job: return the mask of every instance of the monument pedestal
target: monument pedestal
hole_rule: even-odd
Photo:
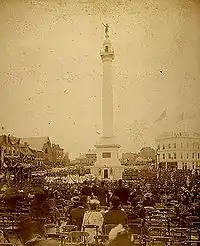
[[[97,152],[97,160],[93,167],[91,169],[91,173],[98,179],[103,180],[101,179],[108,180],[117,180],[122,178],[123,168],[119,160],[119,156],[118,151],[121,146],[117,144],[114,143],[114,139],[112,138],[102,138],[99,143],[95,145]]]

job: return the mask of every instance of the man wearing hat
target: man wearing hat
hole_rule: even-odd
[[[72,197],[74,204],[74,208],[71,210],[70,215],[70,220],[71,224],[76,225],[78,228],[78,230],[81,230],[81,224],[82,226],[83,217],[85,212],[84,201],[85,203],[85,199],[84,197],[78,198],[80,197],[74,197],[73,199]]]

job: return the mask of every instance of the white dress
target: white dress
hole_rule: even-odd
[[[102,213],[97,211],[88,211],[90,212],[86,212],[84,215],[82,227],[88,225],[94,225],[98,226],[98,232],[102,232],[103,221],[104,219]],[[89,233],[88,243],[93,243],[95,242],[96,230],[95,228],[85,228],[85,231]]]

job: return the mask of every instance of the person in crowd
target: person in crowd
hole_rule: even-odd
[[[118,225],[112,229],[111,230],[109,234],[109,239],[107,243],[107,246],[129,246],[133,245],[130,239],[130,237],[128,233],[120,223],[119,225]]]
[[[127,216],[125,212],[121,210],[120,205],[121,207],[121,202],[119,198],[117,196],[113,196],[112,198],[111,196],[110,203],[111,207],[108,212],[107,211],[104,215],[104,227],[107,224],[114,224],[118,225],[119,224],[123,225],[123,226],[127,224]]]
[[[77,197],[76,200],[76,202],[74,204],[75,207],[71,210],[70,215],[70,224],[75,225],[77,226],[78,230],[82,230],[81,229],[82,224],[85,211],[86,210],[84,205],[85,203],[85,197],[80,197],[82,198]]]
[[[98,196],[99,187],[98,187],[96,179],[92,184],[92,188],[91,186],[92,192],[92,196],[93,198],[97,198]]]
[[[82,228],[85,231],[89,233],[89,237],[88,239],[89,243],[93,243],[95,242],[95,238],[97,230],[101,233],[102,232],[103,220],[104,220],[103,216],[101,212],[97,211],[99,207],[100,203],[97,199],[91,199],[89,202],[89,208],[90,208],[88,212],[85,212],[83,219]],[[98,227],[97,229],[95,228],[87,228],[88,224],[89,225],[93,225]],[[85,226],[86,228],[84,228]]]
[[[109,193],[108,189],[105,185],[105,182],[103,181],[101,181],[100,186],[98,188],[98,198],[100,202],[100,205],[103,206],[109,203]]]
[[[148,194],[145,194],[143,202],[143,206],[145,207],[149,206],[150,207],[154,207],[155,205],[154,199],[152,197],[150,193],[146,193]]]
[[[89,185],[86,179],[83,184],[83,187],[81,191],[82,196],[87,196],[92,198],[93,194],[92,193],[92,189]]]
[[[127,187],[123,186],[123,183],[121,179],[118,182],[118,187],[114,189],[113,197],[114,196],[120,197],[119,198],[122,204],[127,204],[127,202],[129,198],[129,189]]]
[[[59,246],[59,242],[55,240],[45,238],[45,232],[44,227],[40,224],[34,221],[33,221],[28,217],[26,218],[21,218],[19,224],[19,235],[21,240],[24,245],[31,246]]]

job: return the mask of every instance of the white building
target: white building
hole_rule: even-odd
[[[159,136],[155,141],[156,141],[157,154],[157,163],[158,167],[165,168],[192,169],[200,169],[200,134],[196,133],[178,132],[174,133],[164,133]]]
[[[100,54],[102,60],[103,68],[103,73],[102,96],[102,111],[101,109],[102,117],[102,127],[103,133],[101,138],[99,142],[95,145],[97,153],[97,160],[94,165],[91,169],[92,174],[99,179],[105,179],[116,180],[122,178],[123,168],[119,160],[119,148],[121,147],[116,141],[114,136],[113,127],[113,94],[112,71],[112,62],[114,58],[114,53],[108,34],[108,25],[106,25],[105,34],[106,32],[105,38],[103,43],[103,47]]]

